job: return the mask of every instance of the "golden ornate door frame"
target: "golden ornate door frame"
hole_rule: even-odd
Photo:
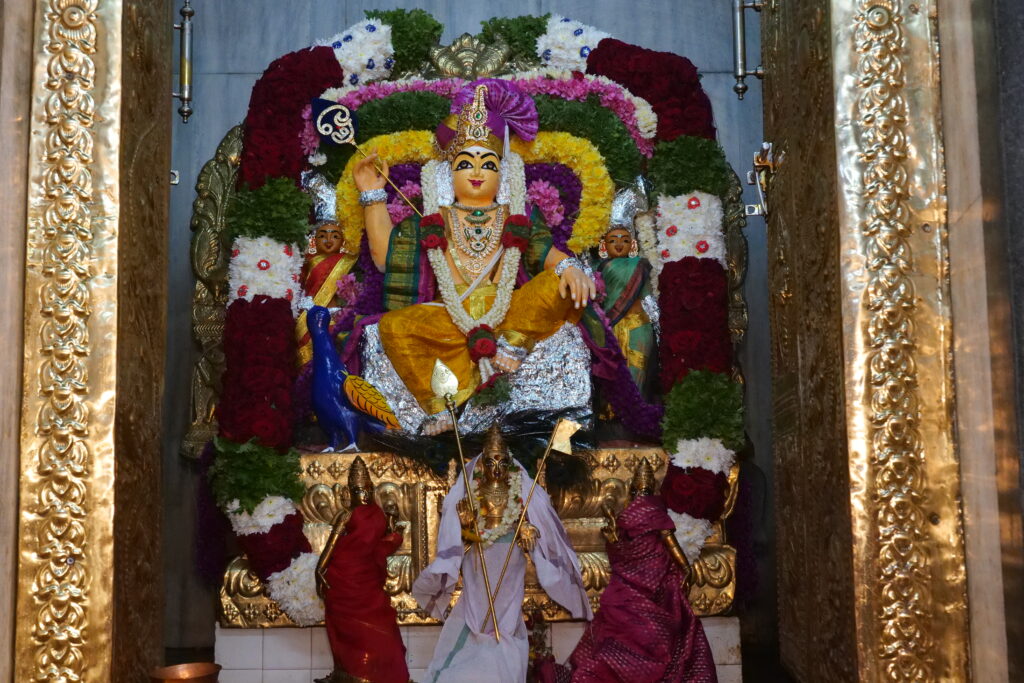
[[[940,124],[939,55],[935,0],[833,0],[829,3],[768,0],[764,17],[766,137],[783,157],[770,193],[769,250],[773,337],[773,384],[775,393],[780,642],[784,662],[801,680],[968,680],[968,638],[959,464],[953,432],[952,338],[944,163]]]
[[[163,371],[166,242],[170,127],[170,14],[167,0],[35,0],[27,179],[27,222],[25,226],[23,393],[21,408],[19,534],[14,680],[138,681],[161,659],[160,500],[160,405]]]

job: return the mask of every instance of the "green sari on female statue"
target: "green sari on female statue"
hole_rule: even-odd
[[[602,260],[598,266],[598,272],[603,276],[607,295],[602,304],[634,380],[642,395],[647,395],[649,380],[653,376],[655,353],[655,337],[653,325],[642,305],[644,298],[651,294],[650,279],[651,265],[641,257],[623,257]]]

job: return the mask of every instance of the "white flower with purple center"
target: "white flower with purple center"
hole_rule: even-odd
[[[544,66],[572,71],[585,71],[587,58],[592,50],[597,47],[598,43],[609,35],[592,27],[558,15],[552,15],[548,21],[545,34],[537,39],[536,52]]]

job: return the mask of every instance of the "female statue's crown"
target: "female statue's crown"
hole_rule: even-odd
[[[482,146],[503,157],[508,132],[514,133],[527,142],[535,137],[538,129],[536,106],[532,99],[511,82],[498,79],[482,79],[464,87],[452,100],[451,114],[436,129],[436,141],[443,158],[450,162],[458,152],[473,146]]]
[[[348,485],[350,489],[364,489],[372,492],[373,486],[371,478],[367,467],[361,456],[357,456],[350,467],[348,475]]]

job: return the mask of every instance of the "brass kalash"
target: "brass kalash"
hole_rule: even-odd
[[[387,586],[402,624],[435,623],[420,610],[410,593],[413,581],[434,555],[442,500],[460,472],[453,458],[446,477],[438,476],[421,463],[386,452],[361,453],[308,453],[301,455],[302,479],[307,490],[299,506],[305,518],[305,531],[315,551],[321,550],[330,533],[332,519],[349,505],[347,481],[350,468],[357,455],[366,463],[373,479],[376,499],[383,509],[397,508],[400,520],[410,523],[401,548],[389,560]],[[193,332],[200,349],[192,380],[192,422],[182,448],[184,456],[194,458],[218,431],[214,411],[220,391],[219,379],[223,371],[222,339],[227,297],[226,207],[236,185],[243,130],[238,125],[225,135],[215,154],[200,172],[192,220],[192,263],[197,279],[193,302]],[[595,607],[611,575],[601,529],[606,523],[604,505],[617,514],[628,501],[628,487],[635,471],[646,459],[660,485],[669,461],[661,448],[635,447],[576,451],[588,464],[589,478],[583,486],[568,491],[549,488],[542,472],[538,479],[548,492],[579,557],[584,583]],[[731,470],[726,508],[693,568],[689,598],[696,614],[706,616],[728,613],[734,601],[736,552],[726,541],[725,520],[732,514],[737,496],[738,466]],[[281,627],[294,625],[267,594],[243,555],[230,562],[221,586],[219,620],[225,628]],[[747,315],[741,287],[746,267],[745,219],[741,185],[735,178],[724,201],[729,287],[729,323],[735,345],[745,333]],[[423,77],[458,76],[468,79],[498,75],[518,69],[501,50],[479,44],[467,34],[447,48],[438,48],[422,70]],[[546,597],[530,567],[527,576],[524,611],[538,612],[550,620],[566,620],[569,615]]]

